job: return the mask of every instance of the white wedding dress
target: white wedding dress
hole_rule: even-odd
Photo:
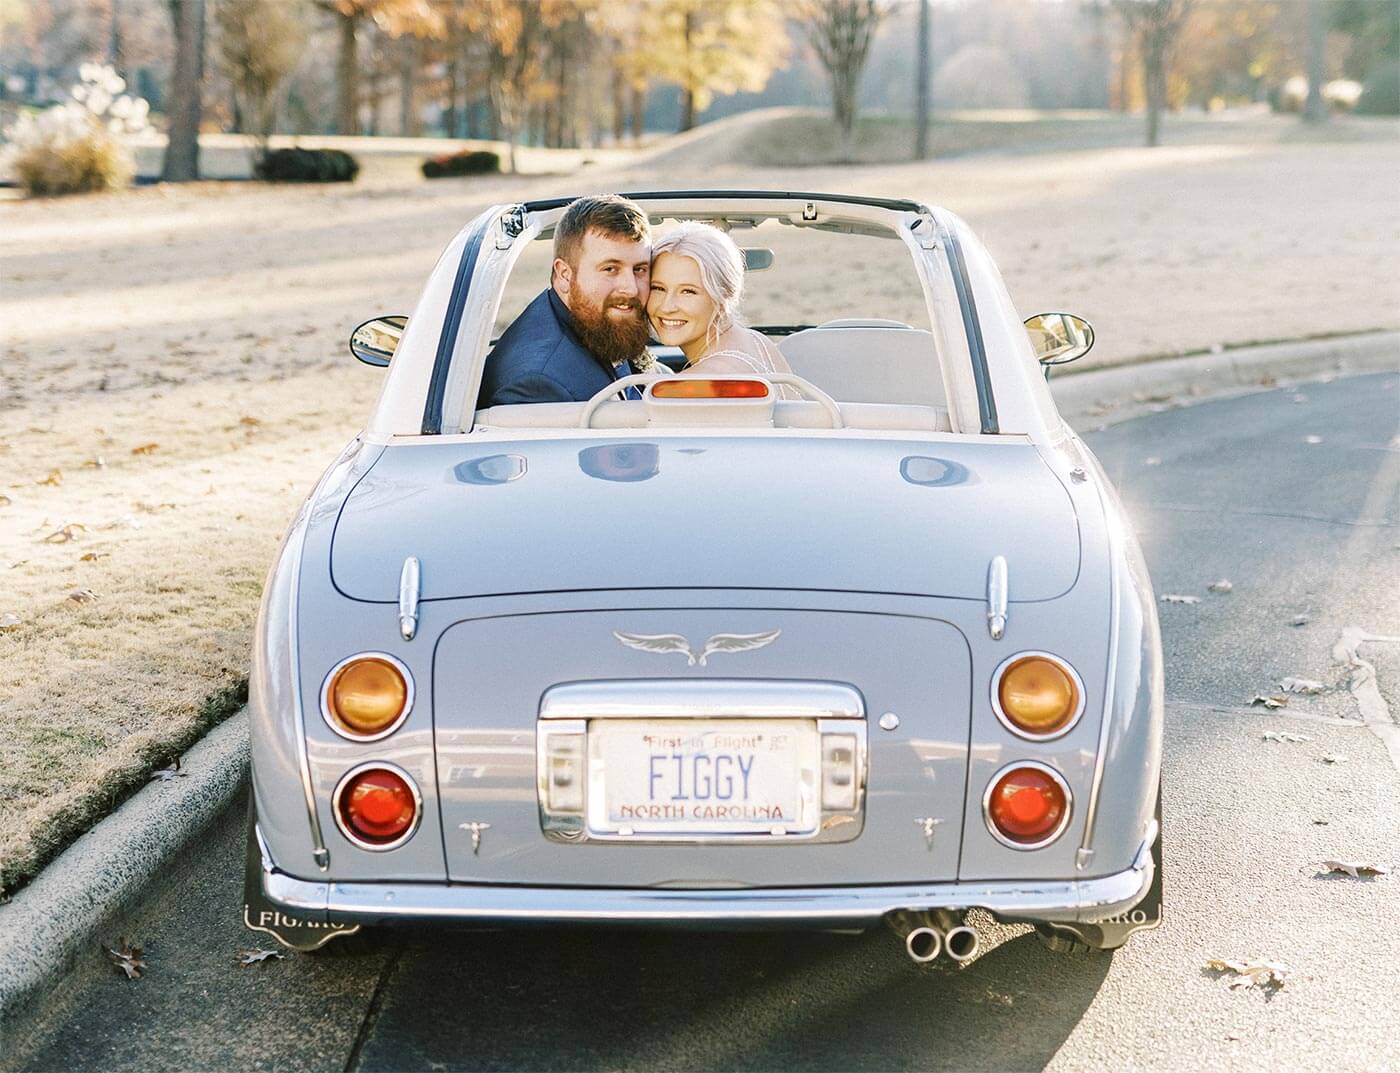
[[[776,373],[791,373],[792,369],[774,343],[761,333],[745,326],[736,324],[730,327],[718,337],[714,346],[698,359],[684,368],[683,373],[692,375],[709,374],[755,373],[761,376]],[[786,401],[799,401],[803,396],[793,388],[775,384],[779,399]]]

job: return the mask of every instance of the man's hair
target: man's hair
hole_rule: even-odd
[[[650,242],[650,228],[646,214],[637,204],[619,195],[610,194],[578,198],[570,204],[556,226],[554,237],[554,257],[563,260],[576,269],[583,237],[591,228],[609,236],[640,242]]]

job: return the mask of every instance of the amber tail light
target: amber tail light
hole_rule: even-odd
[[[1084,708],[1084,693],[1077,675],[1063,660],[1045,653],[1024,653],[1010,659],[999,668],[994,678],[993,697],[997,714],[1010,729],[1024,737],[1039,738],[1055,737],[1067,732],[1077,720]]]
[[[416,828],[421,814],[421,798],[405,772],[385,764],[369,764],[353,770],[342,779],[335,792],[334,805],[337,820],[342,832],[354,842],[365,848],[388,849],[407,841]]]
[[[337,665],[328,676],[323,691],[323,713],[331,727],[344,736],[357,740],[376,740],[392,732],[407,715],[412,703],[412,685],[406,668],[393,657],[376,653],[354,656]]]
[[[1055,840],[1067,825],[1070,809],[1069,790],[1063,779],[1049,767],[1037,763],[1021,762],[997,774],[989,785],[984,804],[987,820],[992,833],[1006,844],[1022,849],[1039,848]]]

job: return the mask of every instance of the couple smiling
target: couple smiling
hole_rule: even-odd
[[[768,338],[738,322],[737,311],[743,290],[744,262],[742,251],[720,229],[698,222],[683,222],[653,247],[647,215],[637,204],[615,194],[576,199],[555,227],[551,283],[504,332],[486,361],[480,398],[483,406],[586,400],[615,380],[639,372],[661,371],[645,349],[653,337],[663,345],[679,347],[686,358],[686,371],[706,374],[791,372],[790,367]],[[626,390],[626,398],[641,397],[635,387]]]

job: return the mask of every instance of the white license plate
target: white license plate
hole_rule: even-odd
[[[709,837],[814,835],[820,816],[820,741],[816,720],[786,719],[655,720],[643,719],[593,719],[588,726],[588,827],[593,836],[688,840]]]

